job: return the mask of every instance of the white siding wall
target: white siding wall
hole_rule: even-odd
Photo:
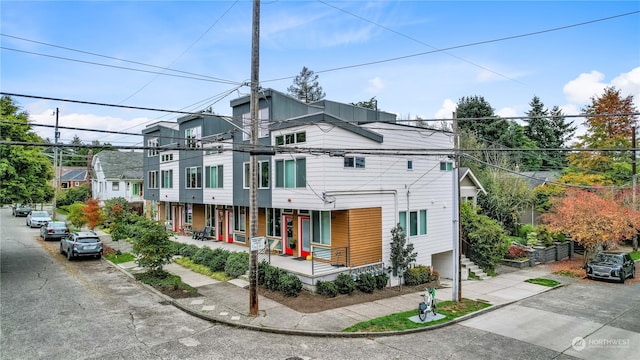
[[[226,151],[219,154],[205,155],[203,158],[203,199],[205,204],[233,205],[233,153],[230,151]],[[208,188],[204,185],[206,178],[205,172],[207,166],[217,166],[219,165],[223,165],[223,188]]]
[[[169,154],[173,154],[173,161],[162,162],[159,164],[158,179],[159,200],[166,202],[177,202],[179,199],[179,189],[181,185],[179,175],[179,151],[164,151],[158,156]],[[173,188],[170,189],[166,188],[162,188],[162,171],[173,170]]]
[[[412,211],[427,210],[427,235],[408,237],[418,253],[418,263],[431,266],[431,254],[452,250],[453,228],[453,199],[454,171],[440,171],[440,161],[451,161],[445,154],[424,156],[386,155],[361,155],[354,152],[346,155],[365,156],[365,168],[344,168],[344,158],[324,155],[278,154],[273,159],[289,159],[306,155],[307,188],[284,189],[273,187],[273,207],[289,207],[315,210],[326,209],[342,209],[372,207],[382,207],[383,259],[389,260],[390,230],[397,222],[399,211]],[[340,128],[325,124],[283,130],[281,134],[306,130],[306,144],[297,144],[301,146],[341,149],[437,149],[453,149],[453,144],[451,135],[439,132],[389,124],[376,123],[367,125],[371,130],[384,136],[383,145],[371,140]],[[407,160],[413,160],[413,170],[407,170]],[[322,200],[323,192],[327,195],[327,203]],[[281,135],[275,132],[273,136]]]

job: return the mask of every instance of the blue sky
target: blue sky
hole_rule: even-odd
[[[399,118],[450,118],[460,97],[482,95],[501,116],[524,116],[534,95],[548,107],[559,106],[571,116],[612,85],[634,98],[635,105],[640,108],[640,1],[532,1],[445,1],[261,1],[260,76],[261,86],[285,92],[304,65],[317,73],[327,99],[347,103],[365,101],[375,96],[381,110],[398,114]],[[249,87],[241,85],[250,79],[252,1],[5,1],[0,2],[0,89],[4,92],[164,109],[195,111],[211,106],[216,113],[230,115],[229,100],[249,93]],[[54,108],[60,108],[60,125],[138,133],[145,125],[162,120],[174,120],[180,115],[15,97],[36,124],[54,124]],[[118,145],[141,144],[141,137],[63,130],[61,140],[68,143],[75,133],[84,141],[99,140]],[[40,136],[53,138],[53,129],[35,127]],[[181,72],[161,70],[167,67]],[[179,75],[168,76],[151,72]]]

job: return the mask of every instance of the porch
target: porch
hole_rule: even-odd
[[[299,277],[305,288],[313,289],[318,280],[325,281],[333,281],[341,273],[353,274],[383,271],[384,264],[380,262],[356,267],[349,267],[348,248],[338,248],[330,250],[324,248],[321,254],[313,252],[309,261],[305,258],[267,251],[260,251],[258,254],[258,262],[265,260],[273,266],[280,268]],[[244,244],[240,243],[231,243],[213,240],[196,240],[192,236],[180,235],[174,235],[172,240],[182,243],[194,245],[198,247],[221,248],[230,251],[235,252],[239,251],[250,252],[250,248]]]

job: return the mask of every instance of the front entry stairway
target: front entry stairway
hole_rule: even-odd
[[[461,270],[466,270],[474,273],[475,275],[476,276],[482,280],[489,278],[491,277],[486,274],[486,273],[463,254],[461,254]],[[462,279],[466,278],[463,275]]]

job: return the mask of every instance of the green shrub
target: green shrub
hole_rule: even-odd
[[[280,290],[280,276],[285,272],[281,269],[273,266],[270,266],[265,269],[264,284],[267,289],[272,291],[276,291]]]
[[[224,269],[225,273],[229,275],[230,277],[235,278],[245,274],[249,269],[249,253],[242,251],[237,252],[233,252],[228,255]]]
[[[265,285],[265,277],[266,269],[271,266],[266,260],[262,260],[258,265],[258,280],[257,278],[258,285]]]
[[[215,248],[211,252],[210,258],[208,258],[205,264],[215,272],[220,271],[225,271],[225,267],[229,256],[230,256],[231,252],[227,250],[219,248]]]
[[[334,282],[336,285],[337,289],[340,294],[352,294],[356,287],[355,280],[348,274],[343,273],[339,274]]]
[[[389,278],[387,274],[385,273],[380,273],[376,275],[375,274],[376,283],[376,287],[379,291],[380,290],[384,289],[387,285],[388,280]]]
[[[527,235],[531,232],[534,231],[534,226],[531,224],[524,224],[518,229],[518,233],[519,237],[524,238],[522,239],[527,239]]]
[[[373,293],[376,287],[376,280],[373,274],[365,273],[359,276],[356,282],[357,288],[359,290],[365,293]]]
[[[192,244],[190,244],[176,243],[176,246],[174,250],[174,254],[184,256],[182,257],[187,257],[193,260],[194,255],[200,250],[200,248]]]
[[[431,278],[431,270],[429,266],[420,265],[413,268],[409,268],[404,274],[404,281],[406,285],[411,286],[423,284],[429,282]]]
[[[302,289],[302,283],[300,279],[294,274],[282,273],[279,280],[280,284],[280,289],[286,297],[297,297]]]
[[[335,283],[330,281],[323,281],[319,280],[316,284],[316,293],[317,293],[324,296],[331,297],[336,297],[338,293],[338,291]]]

